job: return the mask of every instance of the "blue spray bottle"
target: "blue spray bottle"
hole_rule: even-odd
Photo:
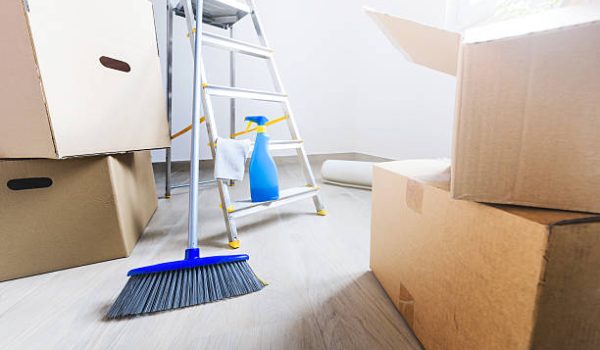
[[[270,138],[266,132],[266,125],[269,120],[263,116],[249,116],[244,119],[257,124],[257,134],[249,168],[250,186],[251,196],[252,202],[260,202],[271,201],[279,199],[279,193],[278,172],[274,161],[269,151],[269,142]]]

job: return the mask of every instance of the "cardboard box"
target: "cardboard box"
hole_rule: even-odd
[[[150,151],[110,156],[91,157],[65,160],[9,160],[0,162],[0,281],[125,257],[129,255],[156,209],[157,203]]]
[[[436,179],[435,174],[416,179],[405,176],[407,166],[402,161],[375,166],[372,214],[371,268],[393,302],[426,349],[600,349],[600,226],[600,215],[510,206],[490,205],[452,199],[449,192],[449,183],[438,180],[432,186],[419,179]]]
[[[159,56],[151,2],[144,0],[2,0],[0,4],[0,120],[0,158],[59,158],[160,148],[170,146]]]
[[[535,15],[468,30],[463,33],[442,30],[373,11],[369,12],[393,43],[415,62],[439,71],[457,76],[457,98],[453,152],[453,164],[452,193],[455,198],[496,203],[512,204],[600,213],[600,158],[597,154],[600,147],[600,59],[600,6],[576,6],[553,10]]]

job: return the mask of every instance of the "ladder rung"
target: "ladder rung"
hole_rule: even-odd
[[[273,140],[269,142],[269,149],[272,150],[280,150],[297,149],[303,146],[303,140]],[[254,144],[252,144],[252,149],[253,151]]]
[[[261,211],[273,208],[300,200],[313,197],[317,195],[320,187],[312,186],[305,186],[303,187],[299,187],[287,189],[280,192],[280,199],[275,201],[254,203],[250,199],[246,200],[233,202],[233,209],[230,215],[233,218],[243,217]]]
[[[265,101],[276,102],[283,102],[287,101],[287,94],[272,92],[255,90],[239,88],[219,86],[209,85],[203,85],[205,92],[209,95],[214,96],[218,96],[234,98],[242,98]]]
[[[269,48],[255,45],[237,40],[232,39],[222,36],[211,33],[205,32],[203,34],[203,43],[208,46],[216,47],[230,50],[236,52],[261,58],[271,58],[273,55],[273,50]]]
[[[274,141],[270,141],[269,145],[269,149],[272,150],[279,150],[296,149],[301,148],[303,145],[304,140],[284,140],[280,141],[276,140]]]

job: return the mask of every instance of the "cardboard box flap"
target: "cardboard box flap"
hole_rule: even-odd
[[[491,24],[489,25],[467,29],[464,33],[463,40],[464,43],[474,43],[505,39],[522,36],[574,26],[592,23],[600,21],[600,5],[583,5],[579,6],[572,6],[550,10],[528,16],[521,17]]]
[[[452,75],[456,75],[458,62],[461,34],[429,26],[381,12],[365,7],[365,11],[373,20],[394,46],[403,53],[406,58],[416,63],[438,71]]]

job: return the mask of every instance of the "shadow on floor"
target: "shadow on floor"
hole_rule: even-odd
[[[304,315],[293,327],[289,332],[297,332],[302,341],[291,341],[292,345],[303,344],[300,348],[313,349],[423,349],[418,340],[408,328],[405,322],[385,294],[372,272],[368,271],[356,276],[347,276],[331,281],[329,286],[322,289],[331,293],[319,307]],[[389,337],[389,334],[400,334],[396,337]],[[283,340],[283,348],[288,348]]]

